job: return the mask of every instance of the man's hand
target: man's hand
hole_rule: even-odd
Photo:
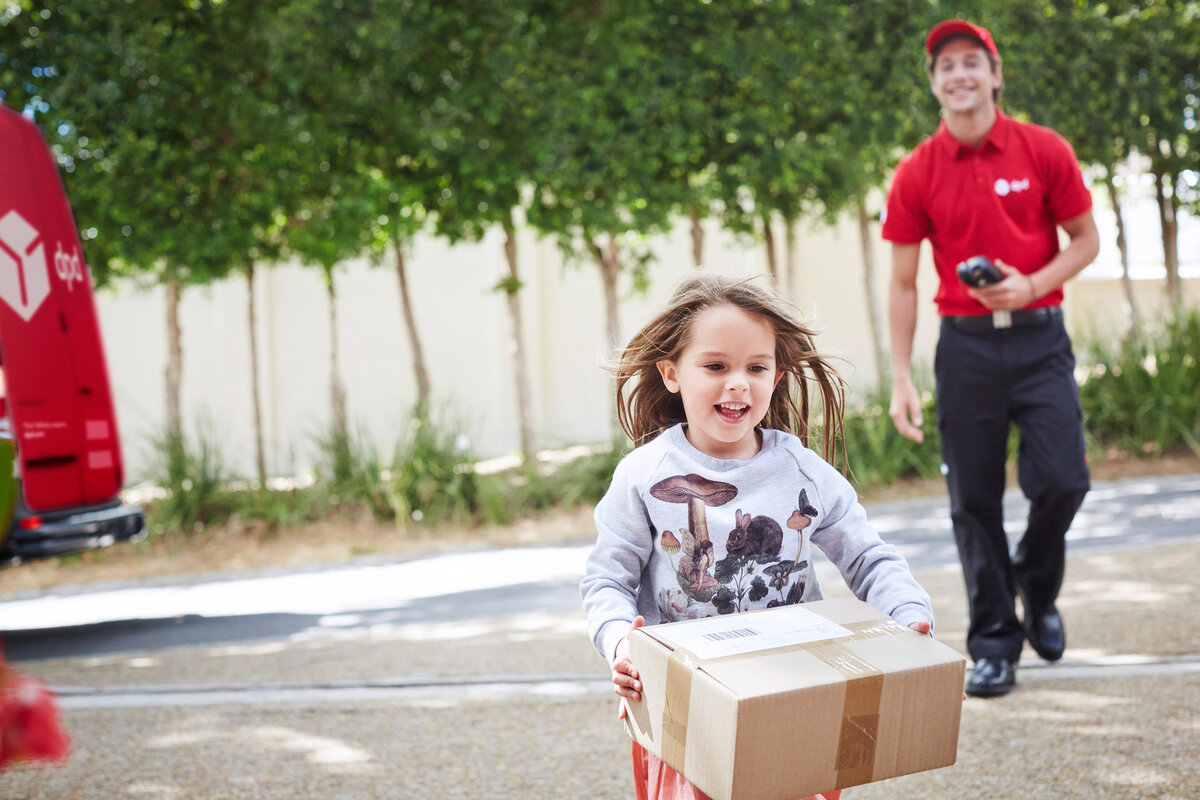
[[[922,407],[920,396],[912,380],[910,375],[897,375],[893,382],[893,388],[889,410],[889,414],[900,434],[920,444],[924,437],[921,428],[923,424]]]
[[[629,658],[629,633],[617,644],[612,671],[612,679],[615,693],[621,697],[630,700],[638,701],[641,697],[640,693],[642,688],[638,672]],[[633,622],[629,632],[645,626],[645,619],[639,615]],[[622,720],[626,715],[626,703],[622,701],[619,708],[618,717]]]
[[[990,286],[977,289],[968,287],[968,294],[988,308],[994,310],[1018,310],[1029,306],[1040,297],[1032,277],[996,259],[994,263],[1004,276],[1002,280]]]

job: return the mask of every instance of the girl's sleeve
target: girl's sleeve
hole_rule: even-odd
[[[592,641],[598,652],[611,664],[616,646],[625,635],[637,614],[637,599],[642,575],[652,553],[653,539],[648,512],[642,499],[627,458],[618,465],[610,487],[596,508],[594,516],[598,532],[596,543],[587,560],[585,574],[580,586],[584,609]]]
[[[811,538],[837,567],[855,596],[907,626],[918,621],[934,622],[931,598],[914,577],[905,560],[891,544],[885,543],[867,519],[866,511],[858,501],[854,488],[835,470],[823,462],[825,468],[818,484],[821,499],[826,506],[824,519]]]

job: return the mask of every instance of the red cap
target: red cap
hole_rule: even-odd
[[[925,42],[926,53],[931,56],[942,40],[953,34],[965,34],[978,40],[995,58],[999,58],[998,50],[992,37],[988,30],[982,27],[963,20],[954,19],[945,21],[935,26],[929,33]]]

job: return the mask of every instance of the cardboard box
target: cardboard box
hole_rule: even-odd
[[[870,606],[850,597],[732,615],[644,627],[630,637],[630,654],[643,682],[642,700],[630,703],[625,725],[630,736],[716,800],[785,800],[951,765],[955,763],[966,660],[957,652],[929,637],[915,633]]]

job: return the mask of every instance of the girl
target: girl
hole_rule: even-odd
[[[853,488],[832,466],[807,447],[812,387],[820,391],[825,459],[830,459],[840,434],[845,383],[813,347],[813,334],[779,296],[747,281],[699,272],[679,285],[665,310],[634,335],[615,365],[619,422],[636,446],[617,466],[611,486],[595,510],[598,537],[580,586],[593,644],[611,666],[615,692],[624,699],[639,701],[642,685],[627,652],[629,631],[641,626],[822,599],[809,545],[816,544],[839,569],[856,596],[921,633],[930,633],[933,618],[929,597],[912,576],[903,558],[870,527]],[[635,743],[633,762],[638,800],[707,800],[707,796]]]

